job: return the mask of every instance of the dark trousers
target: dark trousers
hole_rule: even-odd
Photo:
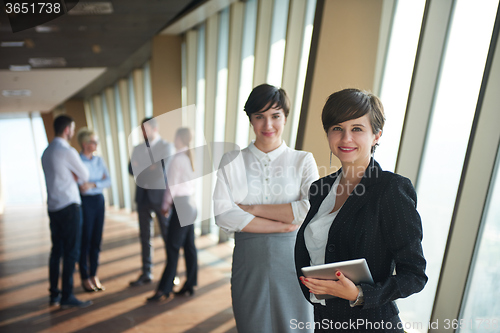
[[[166,248],[167,240],[168,226],[170,217],[165,217],[161,212],[161,204],[151,204],[147,199],[142,202],[137,204],[137,208],[139,220],[139,229],[141,245],[142,259],[142,265],[143,275],[152,279],[153,246],[152,242],[154,234],[152,212],[155,212],[159,223],[163,241],[164,241]]]
[[[101,193],[97,195],[82,196],[82,210],[83,216],[82,235],[79,265],[80,276],[82,280],[96,276],[103,230],[105,212],[104,197]]]
[[[62,281],[62,301],[66,300],[73,295],[73,276],[75,264],[79,257],[81,238],[82,216],[80,204],[72,204],[56,212],[49,212],[52,246],[49,261],[49,272],[50,292],[52,297],[58,296],[60,292],[58,288],[58,283],[60,272],[60,262],[62,257],[63,262]]]
[[[178,212],[174,209],[171,215],[171,219],[168,232],[167,251],[167,262],[162,277],[158,286],[158,291],[161,291],[167,294],[171,292],[173,287],[173,282],[176,275],[180,248],[183,247],[186,266],[186,281],[184,284],[183,288],[191,288],[197,285],[197,273],[198,269],[197,258],[197,251],[195,245],[194,225],[192,224],[182,227],[181,227],[177,213]],[[196,218],[196,210],[194,210],[194,215]]]

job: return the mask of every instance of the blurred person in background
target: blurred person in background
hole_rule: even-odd
[[[81,248],[80,252],[79,269],[83,289],[87,292],[101,291],[105,289],[97,276],[97,270],[99,262],[99,256],[103,230],[105,213],[105,203],[103,193],[103,189],[111,186],[111,182],[107,168],[102,158],[94,154],[98,144],[98,137],[93,131],[86,128],[81,128],[78,133],[77,138],[81,148],[80,157],[89,172],[89,180],[80,184],[79,188],[81,194],[83,218]]]
[[[154,235],[153,220],[153,214],[157,217],[165,247],[167,243],[168,226],[170,217],[165,216],[162,212],[163,200],[165,194],[166,184],[166,173],[168,169],[168,165],[169,157],[173,155],[175,150],[173,144],[166,141],[161,138],[157,122],[155,118],[144,118],[141,124],[142,132],[145,141],[133,148],[129,165],[129,174],[135,177],[136,187],[135,200],[137,204],[137,210],[139,222],[139,235],[141,244],[142,264],[142,272],[137,279],[129,283],[131,287],[152,283],[153,279],[152,269],[153,251],[153,247],[152,240]],[[157,162],[152,162],[152,156],[162,158]]]
[[[190,181],[194,179],[194,166],[192,153],[189,149],[189,145],[192,139],[192,134],[190,128],[179,128],[176,133],[174,143],[177,152],[170,164],[167,176],[169,185],[164,197],[163,212],[166,215],[172,213],[168,231],[167,252],[167,262],[160,282],[154,295],[146,300],[151,301],[159,301],[170,298],[174,284],[177,268],[180,248],[183,247],[186,267],[186,280],[183,286],[175,295],[188,295],[192,296],[194,293],[194,288],[197,284],[197,273],[198,269],[197,258],[197,251],[195,244],[194,222],[197,215],[197,210],[193,200],[193,196],[195,191],[195,184]]]

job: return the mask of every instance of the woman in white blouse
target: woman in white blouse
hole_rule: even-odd
[[[189,145],[192,138],[192,134],[189,128],[179,128],[176,133],[174,143],[177,151],[168,169],[167,178],[169,186],[165,194],[162,210],[165,215],[172,214],[169,225],[166,248],[167,254],[167,263],[155,294],[147,299],[149,301],[160,301],[171,298],[172,291],[176,274],[180,248],[184,248],[184,255],[186,266],[186,280],[181,290],[175,293],[177,295],[194,295],[194,288],[197,284],[197,273],[198,269],[197,260],[197,252],[194,241],[195,237],[193,224],[197,215],[197,209],[193,202],[193,196],[195,189],[194,178],[194,169],[193,158],[189,149]]]
[[[297,330],[297,323],[311,322],[313,318],[313,308],[300,296],[300,288],[294,277],[293,251],[297,228],[302,223],[309,208],[308,193],[310,184],[318,178],[317,165],[311,153],[294,150],[286,146],[282,139],[282,134],[289,111],[289,100],[284,90],[267,84],[255,87],[244,106],[256,136],[255,140],[245,149],[224,154],[217,177],[217,182],[214,194],[214,210],[217,225],[235,237],[231,283],[233,309],[238,333],[295,332],[308,332],[309,330]]]

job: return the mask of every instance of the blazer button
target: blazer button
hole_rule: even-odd
[[[334,253],[335,247],[335,245],[334,244],[330,244],[330,246],[329,244],[327,248],[328,252],[332,253],[333,251]]]

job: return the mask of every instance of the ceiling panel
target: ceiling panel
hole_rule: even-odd
[[[0,83],[3,89],[12,89],[13,77],[17,77],[23,84],[21,89],[29,89],[34,93],[28,98],[17,98],[15,102],[1,95],[0,102],[0,112],[11,111],[45,111],[65,101],[57,98],[77,96],[83,98],[102,89],[102,84],[110,84],[119,79],[122,74],[134,69],[123,65],[136,66],[144,64],[150,56],[150,49],[144,49],[149,45],[151,38],[162,30],[175,18],[204,1],[200,0],[111,0],[114,12],[110,14],[78,15],[64,15],[43,25],[57,28],[55,32],[38,32],[33,28],[18,32],[12,33],[5,11],[0,11],[0,41],[25,41],[25,46],[13,48],[0,47]],[[48,70],[33,69],[27,72],[9,72],[10,65],[28,65],[30,58],[45,58],[48,57],[63,57],[66,61],[65,69],[53,67]],[[51,91],[62,89],[60,93],[53,94],[56,98],[49,98],[45,95],[47,83],[53,85]],[[65,77],[69,83],[68,87],[60,85],[54,78]],[[96,80],[101,74],[107,80]],[[41,79],[44,75],[53,75],[45,80]],[[94,86],[93,81],[100,83]]]

